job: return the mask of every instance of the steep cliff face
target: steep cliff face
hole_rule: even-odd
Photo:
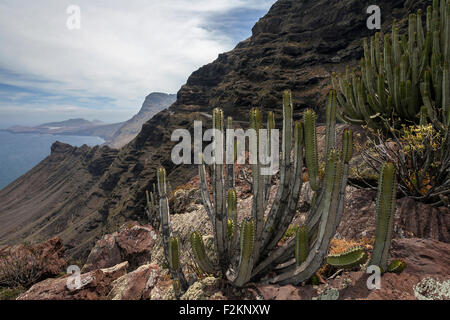
[[[172,105],[176,100],[176,95],[155,92],[148,95],[145,100],[138,114],[137,114],[129,120],[122,124],[120,128],[114,133],[111,138],[107,140],[106,144],[113,148],[119,149],[135,138],[141,130],[143,124],[156,114]]]
[[[50,155],[30,171],[1,191],[0,196],[0,243],[16,243],[22,241],[41,241],[46,240],[58,234],[65,240],[65,244],[71,249],[86,250],[98,235],[98,228],[102,226],[103,218],[99,213],[97,209],[106,199],[98,185],[100,179],[116,157],[118,151],[107,147],[99,147],[91,148],[86,146],[76,147],[57,142],[52,147]]]
[[[162,165],[168,170],[171,184],[175,186],[190,179],[197,171],[196,166],[174,166],[170,159],[171,149],[174,144],[170,139],[173,130],[180,128],[192,129],[193,120],[204,120],[207,126],[210,120],[207,116],[214,107],[220,107],[235,119],[246,122],[250,107],[261,107],[264,111],[281,109],[281,94],[283,89],[292,89],[296,116],[307,106],[321,111],[328,88],[331,72],[344,70],[346,65],[356,65],[362,55],[361,39],[373,33],[366,28],[366,8],[373,4],[380,5],[382,12],[383,30],[388,30],[394,17],[400,19],[428,1],[381,0],[377,1],[344,0],[340,1],[318,0],[279,0],[254,27],[252,37],[242,42],[232,51],[219,55],[218,59],[193,73],[178,93],[177,100],[170,108],[159,113],[144,124],[138,136],[121,150],[101,177],[88,175],[88,167],[78,166],[82,176],[71,170],[64,180],[48,173],[59,167],[59,160],[70,162],[69,157],[60,159],[56,156],[40,165],[23,177],[19,185],[9,187],[0,193],[0,204],[9,201],[7,207],[0,208],[0,222],[17,219],[21,221],[5,229],[14,231],[10,236],[0,235],[0,242],[13,241],[27,237],[44,237],[51,232],[29,219],[32,216],[44,225],[53,219],[65,219],[65,224],[58,225],[60,229],[53,230],[69,244],[69,253],[76,256],[85,256],[87,246],[103,233],[113,231],[123,222],[130,219],[144,220],[145,191],[155,182],[155,170]],[[58,192],[58,197],[47,199],[50,191],[44,192],[46,188]],[[86,232],[77,235],[77,228]],[[61,206],[61,199],[67,199]],[[66,190],[67,194],[58,190]]]

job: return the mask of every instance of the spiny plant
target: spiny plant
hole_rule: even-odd
[[[447,137],[450,123],[450,95],[449,80],[450,42],[450,0],[433,0],[433,6],[427,7],[426,18],[426,28],[423,27],[422,10],[409,15],[409,21],[408,34],[400,36],[396,21],[393,23],[391,35],[384,35],[384,47],[382,47],[381,33],[377,33],[369,39],[364,39],[364,57],[361,61],[359,72],[350,72],[348,68],[345,75],[332,74],[332,85],[338,92],[337,97],[340,107],[337,114],[339,119],[346,122],[359,125],[367,125],[375,130],[382,129],[387,133],[391,129],[387,125],[390,119],[394,128],[401,124],[412,125],[428,121]]]
[[[287,90],[283,96],[283,122],[280,173],[280,185],[271,204],[268,195],[271,185],[271,177],[261,175],[264,146],[260,138],[250,140],[251,150],[255,150],[256,160],[252,165],[253,200],[250,217],[239,217],[237,209],[237,197],[234,185],[234,164],[223,164],[214,160],[211,171],[212,196],[207,182],[206,167],[204,163],[199,165],[201,185],[200,189],[205,209],[213,227],[214,233],[214,242],[218,263],[216,264],[208,258],[201,234],[195,231],[191,236],[191,246],[197,263],[204,272],[216,275],[220,274],[235,286],[242,287],[252,279],[258,279],[275,270],[276,275],[268,280],[273,283],[298,283],[310,279],[321,266],[325,258],[331,240],[334,236],[344,210],[345,191],[349,169],[349,164],[353,151],[353,140],[352,131],[348,129],[343,133],[343,142],[342,151],[336,148],[335,116],[336,112],[336,93],[332,89],[326,106],[327,120],[326,124],[325,171],[323,176],[319,176],[319,161],[316,130],[316,113],[311,110],[305,110],[302,121],[293,122],[293,108],[291,92]],[[291,239],[283,246],[278,245],[295,216],[303,181],[302,173],[304,156],[309,174],[311,187],[315,192],[314,201],[305,225],[298,229],[298,237]],[[161,198],[160,202],[161,218],[165,243],[170,237],[168,208],[164,190],[165,170],[161,168],[158,174],[158,183]],[[250,111],[250,125],[258,137],[263,126],[261,113],[257,108]],[[213,112],[213,128],[224,133],[224,115],[222,110],[216,108]],[[184,276],[171,267],[172,279],[179,279],[182,287]],[[269,113],[267,128],[275,129],[274,114]],[[226,138],[222,135],[214,139],[218,146],[223,146]],[[267,130],[268,141],[271,141],[272,130]],[[227,127],[232,127],[232,119],[228,118]],[[265,217],[266,207],[269,213]]]
[[[379,180],[376,207],[376,222],[375,241],[374,246],[369,264],[378,266],[383,270],[387,270],[388,264],[389,251],[394,227],[394,220],[396,209],[396,195],[397,191],[396,184],[396,174],[394,165],[388,162],[383,164]]]
[[[170,223],[169,204],[167,190],[166,170],[163,168],[159,168],[157,172],[157,177],[159,197],[159,205],[161,229],[164,251],[164,253],[168,263],[168,267],[173,281],[174,292],[177,297],[189,287],[179,262],[179,242],[177,238],[173,236]]]
[[[365,263],[367,260],[368,256],[364,249],[359,246],[351,248],[342,253],[329,255],[326,260],[327,264],[328,264],[336,268],[345,269],[350,269]]]

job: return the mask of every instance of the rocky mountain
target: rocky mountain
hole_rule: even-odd
[[[11,133],[28,133],[66,135],[96,136],[106,140],[105,144],[112,148],[119,149],[131,141],[137,136],[141,129],[143,124],[156,114],[161,111],[167,108],[176,101],[176,95],[156,92],[147,96],[139,112],[129,120],[123,122],[111,124],[106,124],[99,120],[90,121],[80,118],[67,120],[59,122],[46,123],[34,127],[20,126],[14,126],[4,130]]]
[[[106,144],[111,147],[119,149],[135,138],[141,130],[143,124],[156,114],[172,105],[176,100],[176,95],[154,92],[147,96],[138,114],[137,114],[132,118],[121,125],[107,141]]]
[[[192,130],[194,119],[210,122],[208,115],[215,106],[223,108],[226,116],[233,116],[236,120],[246,122],[250,107],[259,107],[266,111],[271,110],[280,111],[282,90],[292,89],[296,118],[306,106],[322,111],[332,72],[344,70],[346,65],[356,65],[362,55],[362,38],[375,32],[366,28],[366,8],[375,1],[345,0],[339,1],[317,0],[279,0],[254,27],[250,38],[238,44],[234,50],[219,55],[218,59],[194,72],[177,94],[177,100],[170,108],[159,113],[143,125],[137,137],[118,152],[102,148],[87,149],[56,145],[56,151],[38,166],[17,181],[0,192],[0,226],[0,244],[60,236],[68,247],[69,255],[84,259],[95,241],[103,234],[115,231],[126,221],[132,220],[145,221],[145,190],[150,189],[155,180],[156,169],[161,165],[167,168],[172,186],[180,185],[194,176],[197,170],[195,166],[175,166],[169,158],[174,143],[169,140],[174,129],[185,128]],[[376,0],[382,11],[383,30],[388,30],[394,18],[401,19],[409,12],[424,6],[428,1]],[[93,175],[89,168],[98,168]]]

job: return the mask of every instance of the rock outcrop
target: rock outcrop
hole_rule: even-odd
[[[112,283],[117,279],[126,274],[128,263],[125,262],[110,268],[99,269],[80,275],[80,286],[76,289],[71,289],[67,286],[69,275],[61,278],[53,279],[48,279],[34,285],[26,292],[20,295],[16,300],[105,300],[112,287]]]
[[[122,147],[134,139],[139,133],[143,124],[156,114],[172,105],[176,100],[176,95],[163,93],[154,92],[147,96],[139,112],[129,120],[123,123],[106,142],[106,145],[118,149]]]
[[[156,231],[151,226],[141,226],[137,223],[127,223],[119,231],[112,234],[108,234],[98,241],[88,256],[86,263],[83,267],[82,272],[87,272],[98,269],[111,267],[118,264],[123,261],[128,261],[129,265],[128,272],[133,270],[151,260],[151,255],[154,245],[158,238]]]

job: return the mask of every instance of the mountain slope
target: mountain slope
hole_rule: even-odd
[[[119,149],[135,138],[141,130],[143,124],[156,114],[161,111],[167,108],[176,101],[176,95],[161,93],[151,93],[146,98],[138,114],[129,120],[122,124],[122,126],[107,140],[106,144],[111,147]]]
[[[8,219],[20,219],[23,227],[10,236],[3,227],[0,231],[0,243],[17,241],[21,239],[38,239],[47,235],[47,230],[54,230],[56,235],[60,235],[69,246],[69,254],[78,257],[85,257],[92,240],[106,232],[115,231],[120,224],[130,219],[145,221],[145,190],[150,188],[155,181],[155,170],[162,165],[167,169],[172,187],[187,181],[198,172],[195,166],[174,166],[170,159],[171,149],[174,144],[170,139],[172,131],[181,127],[192,130],[193,120],[203,120],[209,125],[210,120],[204,113],[210,114],[213,107],[223,107],[226,116],[232,115],[236,120],[246,121],[251,107],[259,107],[266,111],[275,109],[280,116],[282,89],[292,89],[296,119],[306,106],[321,110],[329,87],[329,78],[332,71],[342,71],[347,64],[356,65],[362,54],[361,39],[374,32],[366,29],[366,9],[373,1],[346,0],[340,1],[316,0],[279,0],[254,27],[252,37],[242,42],[232,51],[219,55],[218,59],[193,73],[178,93],[177,100],[170,108],[159,113],[143,125],[141,131],[134,140],[120,150],[102,176],[97,179],[87,177],[84,185],[82,181],[76,183],[81,195],[69,196],[63,206],[59,206],[57,199],[49,200],[47,206],[39,203],[49,191],[42,190],[42,186],[49,190],[67,187],[73,179],[77,179],[77,170],[72,170],[64,180],[49,180],[44,178],[71,159],[69,154],[61,159],[55,158],[44,166],[38,166],[11,186],[0,192],[0,203],[15,198],[14,203],[0,209],[0,226]],[[402,18],[409,11],[415,10],[426,1],[381,0],[376,2],[382,9],[383,29],[388,30],[393,17]],[[69,220],[81,230],[86,230],[88,236],[66,231],[65,227],[49,219],[40,219],[40,215]],[[24,186],[31,183],[34,187],[27,193]],[[39,219],[39,226],[31,229],[28,225],[35,225]],[[80,166],[78,170],[86,172],[86,168]],[[45,182],[39,182],[39,175]]]

